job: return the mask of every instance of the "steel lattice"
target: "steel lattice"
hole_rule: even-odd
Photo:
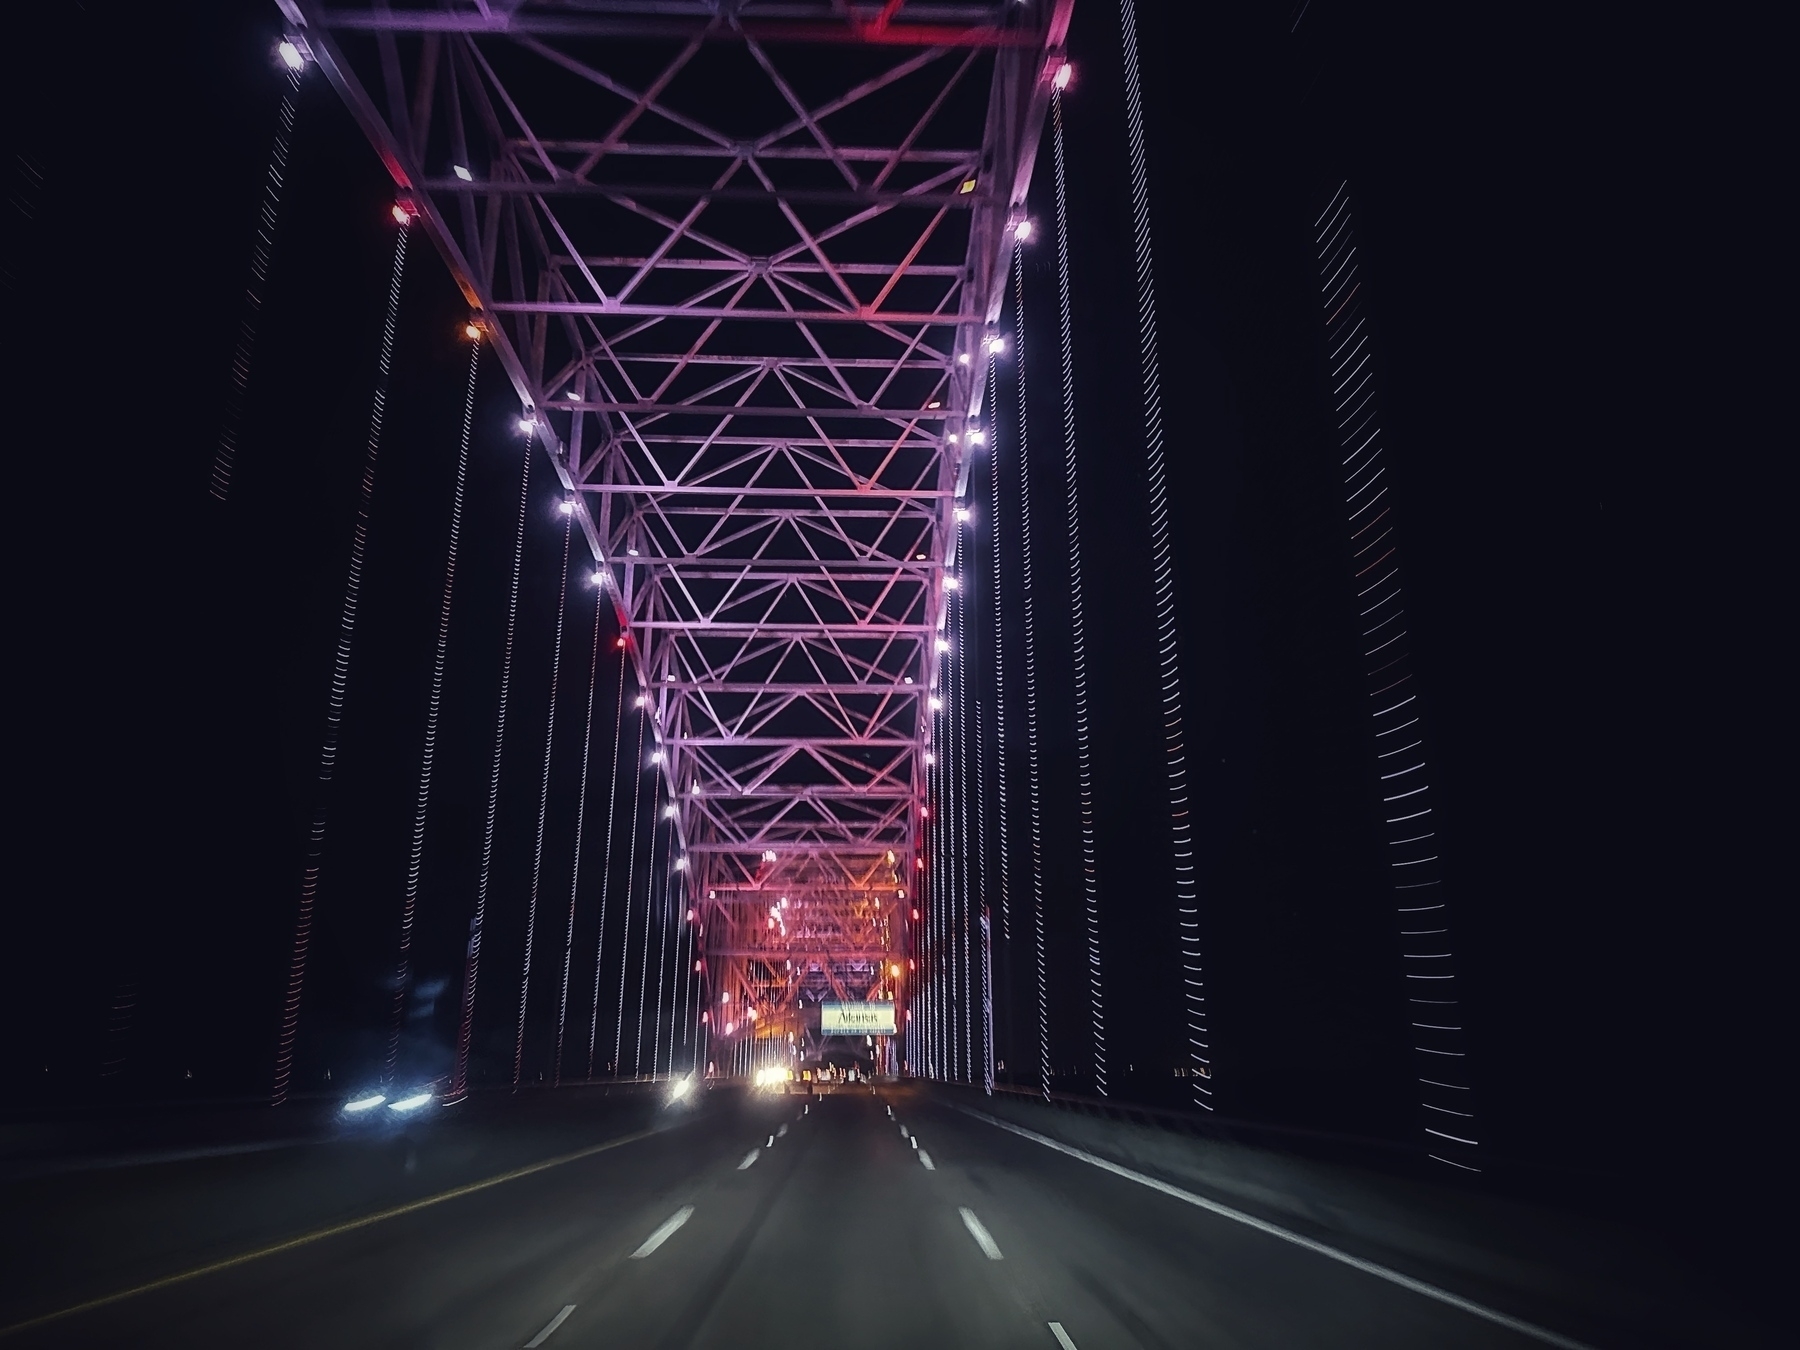
[[[703,926],[712,1008],[758,1006],[768,1035],[806,998],[908,995],[884,975],[885,958],[911,949],[903,897],[917,876],[935,654],[970,436],[983,415],[983,342],[1000,309],[1012,223],[1020,217],[1073,0],[857,5],[838,0],[589,0],[572,5],[453,3],[340,9],[283,3],[295,35],[333,81],[448,262],[543,435],[612,598],[651,708]]]

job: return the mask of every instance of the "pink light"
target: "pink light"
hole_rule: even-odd
[[[409,224],[412,218],[412,212],[405,204],[396,202],[391,209],[392,216],[396,223],[403,225]]]
[[[1065,61],[1058,68],[1053,77],[1052,83],[1054,88],[1059,91],[1066,90],[1072,81],[1073,73],[1073,65]]]

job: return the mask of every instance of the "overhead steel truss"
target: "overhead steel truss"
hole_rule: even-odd
[[[703,934],[714,1038],[792,1031],[805,1001],[910,995],[893,973],[912,946],[906,897],[921,869],[924,768],[957,500],[981,434],[987,337],[1001,310],[1010,237],[1023,206],[1073,0],[958,0],[856,4],[840,0],[470,0],[341,8],[280,0],[295,42],[324,68],[479,314],[569,493],[649,701]]]

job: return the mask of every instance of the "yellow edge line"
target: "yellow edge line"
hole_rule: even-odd
[[[0,1338],[262,1259],[423,1209],[642,1140],[660,1131],[646,1129],[573,1152],[318,1230],[228,1258],[41,1315],[0,1329]]]

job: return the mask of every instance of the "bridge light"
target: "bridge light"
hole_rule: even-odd
[[[677,807],[672,803],[664,807],[663,815],[665,819],[673,819],[677,813]]]
[[[482,335],[482,328],[476,323],[472,321],[465,323],[463,333],[466,338],[472,340],[479,339]]]
[[[965,507],[956,507],[954,513],[956,521],[960,523],[967,523],[971,518],[971,512],[969,508]]]
[[[277,51],[279,58],[290,71],[299,72],[305,67],[305,57],[297,44],[292,39],[285,39],[278,44]]]
[[[935,410],[943,408],[941,400],[932,400],[927,405],[927,410]]]
[[[966,366],[970,364],[971,358],[969,354],[965,352],[958,355],[958,364]]]
[[[471,173],[465,166],[459,165],[453,165],[453,173],[460,180],[464,182],[472,182],[473,178]]]
[[[928,698],[928,706],[933,711],[941,710],[943,706],[941,699],[935,696]]]
[[[959,194],[966,195],[974,192],[977,186],[977,178],[971,177],[963,180],[959,187]]]
[[[1006,347],[1005,339],[997,335],[987,337],[984,343],[984,349],[988,354],[995,355],[1003,354]]]
[[[904,677],[903,678],[903,683],[910,686],[914,684],[914,678],[909,675]]]
[[[645,707],[647,702],[647,695],[641,694],[634,699],[634,706],[641,709]],[[620,644],[623,645],[624,638],[620,638]]]
[[[409,224],[412,219],[412,212],[405,204],[396,202],[391,209],[391,213],[395,222],[403,226]]]
[[[580,399],[580,394],[575,389],[571,389],[566,392],[566,398],[572,401],[576,401]]]
[[[635,557],[640,556],[639,550],[634,547],[628,547],[627,552],[628,556]]]
[[[518,430],[522,433],[528,435],[535,431],[537,425],[535,419],[529,414],[521,416],[518,422]]]
[[[685,856],[676,859],[674,866],[676,871],[686,871],[689,862]]]
[[[571,515],[574,510],[574,501],[566,499],[559,504],[559,511],[565,515]]]
[[[1071,63],[1065,61],[1057,69],[1052,79],[1053,86],[1058,92],[1067,89],[1071,82],[1073,74],[1073,67]]]
[[[664,752],[660,749],[655,749],[650,756],[650,763],[655,764],[659,764],[663,762],[664,756]]]
[[[922,871],[925,867],[925,862],[923,858],[916,859],[916,869]]]
[[[976,446],[984,445],[986,437],[984,432],[977,430],[971,430],[968,434],[968,439],[970,444]]]
[[[941,638],[937,638],[935,644],[936,650],[941,653],[947,653],[950,649],[950,644],[947,639]]]
[[[907,898],[907,893],[904,889],[897,892],[897,898],[903,900]]]
[[[890,972],[892,977],[897,978],[901,975],[901,968],[897,962],[890,965]]]
[[[720,1000],[722,1004],[729,1004],[731,1000],[731,996],[728,991],[721,994],[721,998]]]
[[[954,591],[959,589],[960,583],[959,579],[954,576],[946,576],[943,583],[946,590]]]
[[[1021,219],[1014,225],[1014,238],[1019,242],[1024,242],[1030,239],[1034,230],[1033,223],[1028,219]]]

